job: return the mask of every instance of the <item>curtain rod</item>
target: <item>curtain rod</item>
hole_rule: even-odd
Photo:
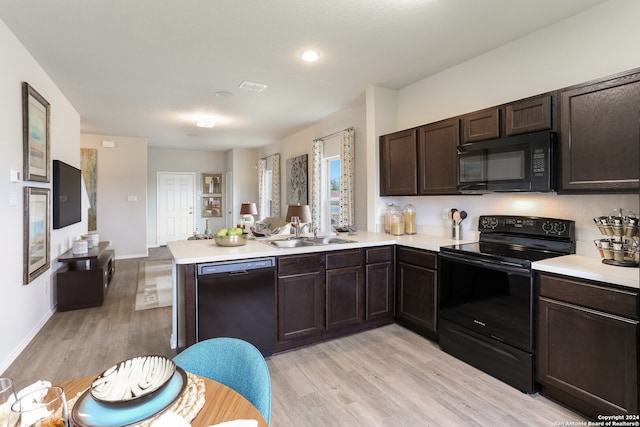
[[[350,127],[333,133],[319,138],[317,139],[322,140],[327,139],[335,136],[343,132],[353,130],[353,127]]]

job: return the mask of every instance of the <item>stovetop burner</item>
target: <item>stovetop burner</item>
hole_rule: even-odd
[[[533,262],[564,255],[575,253],[574,221],[560,219],[516,216],[492,216],[479,216],[479,227],[480,235],[479,242],[458,244],[442,247],[440,251],[478,258],[484,258],[515,263],[527,267]]]

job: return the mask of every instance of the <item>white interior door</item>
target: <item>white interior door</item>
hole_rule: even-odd
[[[228,228],[235,227],[236,225],[234,209],[233,190],[233,171],[228,171],[225,175],[225,203],[226,207],[223,209],[226,213],[225,217],[226,227]]]
[[[168,241],[185,240],[193,234],[194,226],[195,175],[195,173],[167,172],[157,172],[157,241],[158,245],[165,245]]]

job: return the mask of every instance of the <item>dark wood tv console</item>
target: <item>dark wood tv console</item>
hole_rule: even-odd
[[[83,308],[101,306],[103,302],[106,290],[115,272],[115,250],[106,249],[110,242],[100,242],[97,247],[89,249],[87,253],[79,254],[73,254],[72,248],[58,258],[59,262],[65,264],[56,272],[57,306],[57,311],[68,311]]]

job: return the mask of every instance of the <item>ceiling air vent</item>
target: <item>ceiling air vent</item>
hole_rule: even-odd
[[[267,85],[253,82],[245,81],[243,81],[239,86],[240,89],[256,92],[260,92],[264,91],[267,87]]]

